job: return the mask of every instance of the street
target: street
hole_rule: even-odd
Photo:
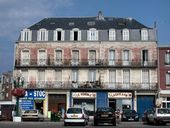
[[[93,128],[98,127],[96,128],[101,128],[105,127],[106,128],[114,127],[119,128],[156,128],[154,127],[158,128],[162,128],[162,126],[159,126],[143,124],[143,122],[119,122],[121,123],[116,125],[118,126],[106,125],[107,124],[97,126],[93,126],[93,123],[91,122],[86,126],[72,125],[74,126],[65,126],[64,127],[63,122],[18,122],[20,123],[14,122],[0,122],[0,128],[76,128],[74,127],[79,128],[83,128],[81,127],[89,128]],[[165,128],[169,128],[170,126],[170,124],[165,125],[167,126],[163,126]]]

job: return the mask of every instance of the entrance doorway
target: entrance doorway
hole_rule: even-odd
[[[113,108],[113,110],[116,110],[116,99],[109,99],[109,107]]]
[[[43,114],[43,100],[37,99],[35,101],[35,109],[39,110],[40,113]]]

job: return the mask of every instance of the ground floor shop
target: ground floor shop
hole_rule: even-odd
[[[159,95],[159,100],[158,100],[160,103],[159,102],[160,106],[160,107],[165,108],[170,108],[170,90],[160,90]]]

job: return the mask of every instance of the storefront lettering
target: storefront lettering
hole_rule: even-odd
[[[86,97],[87,98],[95,98],[96,97],[96,93],[82,92],[74,92],[73,94],[72,92],[72,97],[77,97],[82,98]]]
[[[111,92],[113,93],[108,93],[108,97],[111,98],[132,98],[132,93],[124,92]]]

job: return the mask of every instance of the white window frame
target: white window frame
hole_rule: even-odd
[[[95,65],[96,63],[96,50],[89,50],[88,55],[88,61],[89,65]],[[93,56],[91,56],[91,52],[94,52],[95,54],[94,58],[90,58]]]
[[[53,31],[53,40],[56,41],[64,41],[65,33],[63,29],[59,28],[57,28],[57,29]],[[58,40],[58,32],[61,32],[61,40]]]
[[[123,88],[125,89],[129,89],[130,85],[130,76],[131,72],[130,74],[130,69],[123,69]],[[128,76],[127,77],[127,75],[128,75]]]
[[[78,70],[74,69],[76,70],[72,70],[72,79],[71,77],[72,81],[77,82],[78,82],[79,76],[78,77],[79,73]]]
[[[165,65],[170,65],[170,52],[166,52],[165,55]]]
[[[70,33],[70,40],[72,41],[81,41],[81,30],[77,29],[79,28],[75,28],[71,30]],[[74,32],[77,32],[78,35],[76,36],[78,36],[77,39],[78,40],[74,40],[74,35],[75,37]]]
[[[170,72],[169,70],[166,74],[166,86],[170,86]]]
[[[98,39],[98,30],[94,29],[96,28],[92,28],[88,30],[87,33],[87,40],[90,41],[97,41]]]
[[[111,88],[115,88],[116,82],[116,70],[109,70],[109,83],[108,87]]]
[[[55,63],[55,65],[61,65],[62,64],[63,52],[61,49],[56,49],[55,52],[55,57],[54,55],[55,59],[54,57]],[[57,57],[57,53],[58,51],[61,52],[61,58],[58,59]]]
[[[116,30],[114,29],[110,29],[109,32],[109,41],[115,41],[116,39]]]
[[[32,31],[29,29],[23,29],[21,32],[21,41],[31,41],[32,39]]]
[[[146,29],[142,29],[141,32],[141,40],[143,41],[147,41],[148,39],[148,35],[149,37],[148,32],[148,30]]]
[[[129,41],[129,29],[123,29],[122,32],[122,36],[124,37],[122,37],[124,41]]]
[[[72,65],[78,65],[79,63],[79,50],[72,50]],[[78,57],[76,58],[77,57],[73,55],[75,55],[74,52],[78,52]]]
[[[28,49],[23,49],[21,52],[21,65],[30,65],[30,50]],[[24,52],[27,52],[28,55],[24,55]]]
[[[123,49],[122,61],[123,61],[123,65],[126,66],[130,64],[129,61],[130,63],[130,50],[126,49],[124,51]],[[129,54],[126,54],[127,53]]]
[[[90,69],[88,75],[89,82],[95,82],[96,80],[96,70],[94,69]]]
[[[37,31],[37,41],[48,41],[48,31],[45,29],[41,29]]]
[[[141,81],[142,85],[141,83],[141,88],[148,89],[149,89],[150,85],[149,86],[150,82],[150,73],[149,69],[142,69],[142,70],[141,74],[142,72],[141,77]],[[146,73],[147,73],[147,74],[146,75]]]
[[[45,49],[39,49],[38,52],[38,65],[41,65],[42,66],[47,64],[47,53]],[[44,54],[44,58],[40,58],[41,56],[40,55],[40,51],[45,51]]]
[[[109,52],[109,59],[108,57],[109,61],[109,65],[115,65],[115,62],[116,58],[115,60],[116,55],[115,54],[115,50],[114,49],[110,49]],[[112,54],[112,52],[113,52],[113,53]]]

